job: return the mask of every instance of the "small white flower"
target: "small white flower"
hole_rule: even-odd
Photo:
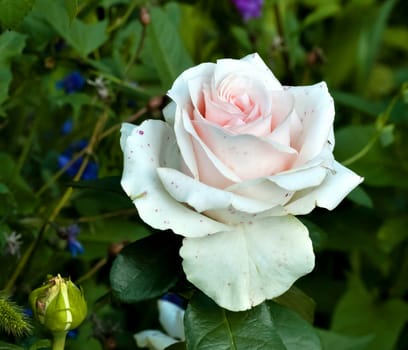
[[[18,234],[14,231],[10,234],[8,234],[4,233],[5,240],[6,244],[5,249],[5,254],[8,255],[20,257],[20,250],[21,246],[23,243],[21,239],[22,239],[22,235]]]
[[[164,333],[158,330],[147,330],[136,333],[134,336],[137,346],[147,348],[150,350],[162,350],[171,345],[180,341],[184,341],[185,337],[184,332],[184,309],[169,300],[161,299],[158,301],[159,321],[166,333]]]
[[[104,78],[100,76],[93,80],[88,79],[87,82],[90,85],[95,86],[96,90],[97,90],[98,94],[102,99],[107,99],[105,98],[109,97],[109,91],[103,79]]]

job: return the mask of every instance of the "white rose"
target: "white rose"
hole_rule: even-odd
[[[124,166],[122,186],[137,207],[140,217],[147,223],[157,229],[169,229],[185,237],[180,253],[187,278],[222,307],[234,311],[245,310],[285,292],[300,277],[310,272],[314,266],[314,255],[307,228],[292,215],[307,214],[317,206],[329,209],[335,208],[346,195],[361,182],[362,178],[335,161],[333,156],[334,138],[333,134],[334,104],[324,82],[311,86],[283,87],[256,53],[239,60],[222,59],[214,63],[204,63],[187,70],[179,76],[168,93],[173,101],[163,110],[166,121],[148,120],[138,126],[123,124],[121,146],[124,153]]]

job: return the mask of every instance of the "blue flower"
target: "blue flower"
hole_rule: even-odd
[[[78,225],[77,224],[73,224],[66,227],[58,227],[57,231],[60,238],[66,240],[67,242],[67,249],[71,254],[74,258],[75,257],[80,254],[84,254],[84,249],[82,245],[78,240],[77,237],[80,233],[80,229]]]
[[[234,4],[237,9],[240,13],[242,17],[245,21],[249,20],[251,18],[255,18],[260,16],[261,15],[261,11],[263,4],[263,0],[231,0]]]
[[[79,329],[77,328],[70,330],[67,334],[67,338],[74,339],[76,339],[77,338],[79,333]]]
[[[58,157],[58,164],[61,169],[65,167],[71,160],[73,158],[74,154],[84,149],[88,144],[87,140],[83,139],[73,143],[62,153]],[[81,177],[82,180],[89,180],[96,179],[98,175],[98,166],[94,161],[89,161]],[[83,161],[83,157],[79,157],[75,162],[70,165],[66,171],[66,174],[71,177],[75,176],[79,170],[81,166]]]
[[[185,299],[178,295],[174,293],[166,293],[159,299],[162,300],[167,301],[178,306],[178,307],[182,309],[186,309],[187,305],[187,303]]]
[[[72,93],[78,91],[80,91],[84,86],[86,82],[84,78],[78,71],[74,71],[66,76],[61,80],[59,80],[56,84],[56,88],[59,89],[63,89],[67,94]]]
[[[63,136],[67,135],[72,132],[73,128],[73,124],[74,124],[72,119],[70,118],[66,120],[61,127],[60,131]]]

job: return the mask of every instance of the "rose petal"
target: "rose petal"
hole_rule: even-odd
[[[145,330],[134,334],[134,338],[138,347],[142,348],[146,348],[146,347],[150,350],[163,350],[169,346],[178,342],[178,340],[172,338],[157,330]]]
[[[287,212],[294,215],[301,215],[310,213],[316,206],[325,208],[331,210],[335,208],[351,191],[363,181],[363,178],[353,172],[336,161],[333,163],[333,171],[329,171],[324,181],[320,186],[302,191],[297,192],[292,198],[290,202],[285,207]]]
[[[294,95],[296,112],[303,124],[303,132],[298,138],[295,148],[299,150],[299,156],[295,166],[301,165],[317,156],[330,138],[333,127],[334,116],[335,112],[333,99],[329,93],[325,81],[321,83],[309,86],[295,87],[291,87],[286,90]]]
[[[187,167],[189,173],[190,173],[196,178],[198,178],[198,170],[193,147],[192,141],[190,136],[184,128],[182,118],[183,110],[178,107],[175,102],[170,102],[163,110],[163,114],[165,119],[174,129],[176,135],[179,148],[182,155],[184,165]]]
[[[246,180],[271,175],[289,169],[292,163],[296,158],[297,152],[291,148],[268,140],[245,134],[241,135],[234,135],[228,134],[222,129],[216,126],[204,122],[192,121],[193,124],[201,140],[213,153],[222,164],[227,167],[242,180]]]
[[[177,339],[184,340],[185,336],[184,333],[184,317],[185,311],[177,305],[169,301],[165,300],[158,300],[159,321],[166,333],[172,337]]]
[[[220,188],[225,187],[235,182],[239,182],[242,180],[235,173],[219,160],[216,156],[203,141],[198,135],[187,113],[182,113],[182,127],[180,124],[180,129],[184,129],[179,134],[188,133],[191,138],[189,139],[192,144],[192,149],[188,149],[185,151],[189,151],[193,150],[198,174],[197,175],[193,173],[195,178],[207,184]],[[179,143],[181,152],[185,160],[187,165],[189,165],[183,153],[183,149]],[[178,141],[179,140],[179,136],[177,132],[177,123],[175,129]]]
[[[235,75],[238,73],[240,74],[249,76],[256,80],[262,81],[267,89],[270,91],[274,91],[283,90],[282,86],[257,53],[255,53],[246,56],[240,60],[230,59],[221,59],[217,61],[214,73],[215,81],[215,87],[230,74]]]
[[[199,288],[221,306],[232,311],[242,311],[257,305],[264,301],[278,296],[285,292],[300,277],[310,272],[314,266],[314,257],[312,245],[306,228],[302,223],[292,216],[271,217],[255,221],[251,224],[236,225],[234,232],[224,232],[203,238],[184,239],[180,254],[183,258],[183,267],[188,280]]]
[[[222,209],[232,207],[238,210],[253,213],[269,209],[275,205],[262,201],[244,197],[239,195],[212,187],[204,184],[192,178],[185,175],[174,169],[166,168],[159,168],[157,172],[167,192],[175,199],[180,202],[187,203],[197,211],[202,212],[207,210]]]
[[[248,198],[265,202],[270,204],[270,208],[277,205],[282,205],[289,201],[293,193],[293,192],[280,186],[266,178],[256,178],[258,179],[249,180],[229,186],[225,190],[239,195]]]
[[[176,114],[177,112],[177,107],[176,103],[172,102],[171,102],[165,106],[162,111],[165,121],[173,127],[174,127]]]
[[[147,223],[157,229],[172,229],[175,233],[192,237],[197,237],[224,230],[226,226],[194,211],[175,201],[166,191],[157,175],[157,168],[167,166],[178,169],[180,160],[173,131],[168,124],[160,121],[147,120],[138,127],[126,124],[122,127],[123,132],[121,140],[121,144],[124,155],[124,168],[121,183],[124,190],[137,207],[140,217]]]
[[[333,169],[334,158],[331,150],[331,146],[327,143],[319,155],[312,160],[300,167],[296,168],[271,176],[267,177],[268,180],[289,191],[297,191],[320,185],[327,175],[327,173]]]
[[[176,79],[171,88],[166,94],[179,106],[191,105],[191,101],[192,97],[188,88],[187,82],[193,80],[198,81],[198,85],[201,86],[206,82],[208,82],[211,80],[215,67],[215,63],[203,63],[194,67],[193,67],[186,70]]]

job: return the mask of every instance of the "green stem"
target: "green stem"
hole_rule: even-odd
[[[69,200],[73,191],[73,187],[68,187],[65,192],[41,227],[39,233],[34,241],[30,245],[23,255],[12,275],[7,282],[4,289],[6,292],[10,293],[19,276],[20,276],[32,257],[33,257],[49,226],[52,223]],[[79,180],[84,172],[89,161],[92,153],[97,144],[100,139],[100,135],[107,120],[109,115],[107,110],[105,110],[102,116],[96,124],[86,151],[84,159],[78,171],[73,180],[74,182]]]
[[[370,140],[362,149],[352,156],[341,163],[345,166],[348,166],[365,156],[371,149],[375,144],[381,135],[391,115],[391,113],[396,103],[400,97],[401,92],[393,97],[393,98],[387,107],[386,111],[378,116],[376,124],[377,124],[377,131]]]
[[[139,2],[137,1],[133,1],[133,2],[128,8],[124,16],[116,20],[112,25],[108,27],[107,32],[110,33],[115,30],[121,27],[128,19],[139,4]]]
[[[65,346],[65,342],[67,333],[66,331],[62,332],[59,332],[53,333],[53,337],[52,350],[64,350]]]
[[[292,71],[291,67],[289,54],[288,49],[288,42],[287,38],[285,34],[285,30],[281,14],[281,10],[277,1],[273,6],[273,10],[274,12],[277,29],[278,34],[281,40],[283,40],[284,45],[281,52],[287,76],[291,79],[292,79]]]
[[[90,278],[99,271],[102,267],[106,265],[108,261],[107,258],[103,258],[97,262],[87,273],[80,277],[75,281],[76,284],[80,284]]]
[[[135,52],[132,56],[127,64],[125,69],[125,73],[127,73],[134,63],[135,62],[138,60],[144,45],[146,35],[147,31],[146,29],[146,25],[143,25],[140,40],[137,48]]]
[[[351,157],[342,162],[342,163],[344,166],[348,166],[365,156],[371,149],[377,141],[380,135],[381,134],[377,132],[366,146],[365,146],[358,152]]]
[[[28,138],[24,144],[24,147],[17,164],[13,172],[13,175],[11,179],[15,179],[19,175],[31,148],[34,138],[36,134],[36,129],[38,121],[38,116],[34,121],[30,129],[30,132]]]

